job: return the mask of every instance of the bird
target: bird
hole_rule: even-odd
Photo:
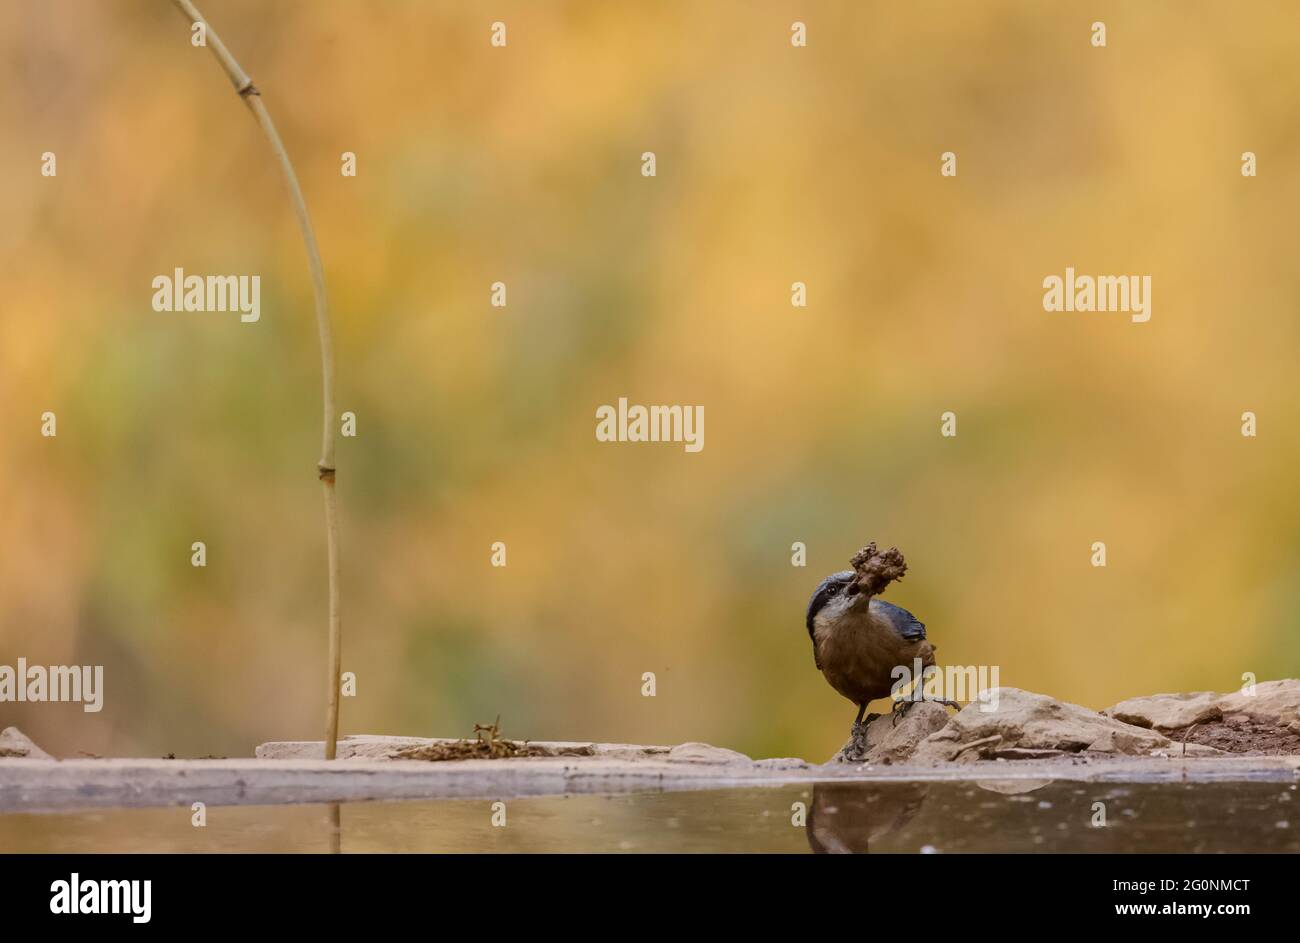
[[[906,609],[877,598],[889,583],[902,578],[907,568],[902,554],[894,546],[881,553],[873,541],[851,558],[852,569],[836,572],[823,580],[812,595],[807,610],[806,625],[813,648],[814,662],[832,688],[859,708],[843,758],[857,760],[867,753],[867,724],[878,715],[864,716],[868,702],[891,696],[900,675],[894,669],[904,665],[910,675],[918,661],[923,671],[935,664],[936,647],[927,640],[926,625]],[[895,722],[915,698],[894,701]],[[961,705],[939,698],[925,698],[956,708]]]

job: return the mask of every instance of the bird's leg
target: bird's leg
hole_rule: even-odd
[[[865,705],[862,705],[859,711],[857,719],[854,724],[854,730],[860,729],[865,743],[866,733],[872,722],[882,716],[877,713],[866,714],[864,720],[863,716],[865,709]]]
[[[867,730],[870,719],[864,724],[863,719],[867,704],[863,703],[859,707],[859,711],[851,729],[850,740],[843,751],[843,758],[847,761],[853,762],[862,760],[868,751]]]

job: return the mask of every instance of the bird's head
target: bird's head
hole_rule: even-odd
[[[855,580],[854,570],[845,570],[833,574],[822,581],[812,595],[807,609],[806,626],[811,636],[818,616],[825,620],[836,621],[847,614],[860,608],[868,598],[866,594],[854,592],[850,589]]]

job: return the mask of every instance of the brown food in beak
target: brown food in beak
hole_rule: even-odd
[[[855,573],[855,578],[846,591],[849,596],[865,593],[870,596],[879,595],[892,581],[899,580],[905,575],[907,566],[903,556],[895,546],[883,551],[878,551],[874,540],[852,556],[850,563]]]

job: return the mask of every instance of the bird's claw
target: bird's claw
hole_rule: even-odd
[[[919,697],[914,700],[910,698],[901,698],[895,701],[891,710],[893,726],[897,726],[899,718],[905,716],[911,705],[919,701],[936,703],[959,710],[963,708],[959,702],[943,698],[931,697]]]
[[[853,723],[849,742],[842,751],[842,758],[848,762],[859,762],[864,759],[868,751],[867,730],[868,722]]]

